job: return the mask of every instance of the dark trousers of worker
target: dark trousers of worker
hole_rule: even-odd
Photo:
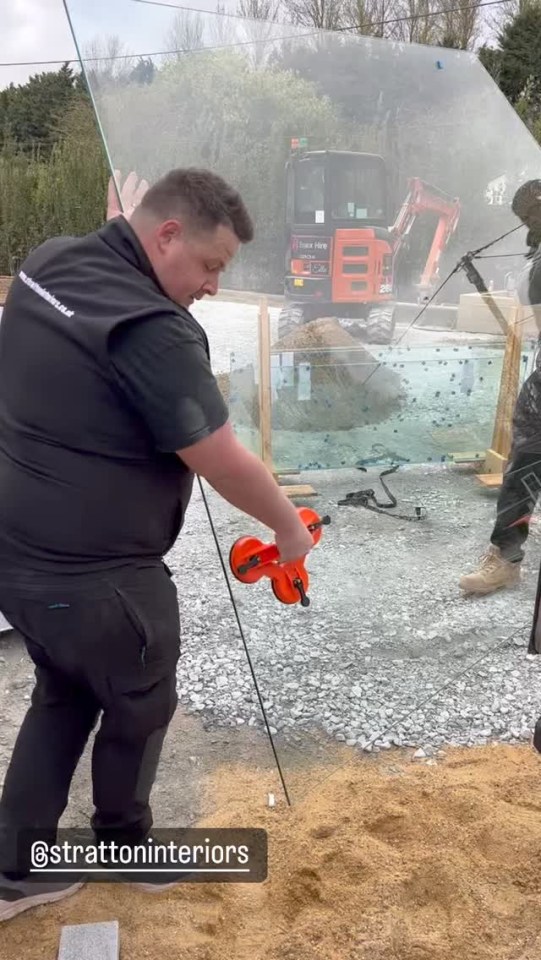
[[[90,578],[76,576],[77,584],[52,577],[45,582],[12,585],[0,576],[0,610],[22,635],[35,666],[36,680],[29,709],[24,719],[5,778],[0,805],[0,870],[11,876],[21,876],[28,871],[30,843],[37,837],[55,842],[59,821],[66,807],[73,775],[93,729],[97,727],[92,750],[92,770],[94,814],[90,822],[97,840],[137,843],[148,837],[153,823],[150,799],[165,735],[177,705],[176,668],[180,652],[180,630],[177,591],[166,566],[162,564],[135,565]]]
[[[520,562],[524,557],[524,544],[528,537],[530,517],[534,510],[541,490],[541,454],[522,451],[512,451],[503,479],[497,503],[497,515],[490,542],[500,548],[503,557],[512,562]]]

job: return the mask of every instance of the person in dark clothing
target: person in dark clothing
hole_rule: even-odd
[[[498,589],[516,585],[520,579],[521,562],[524,558],[524,546],[529,533],[529,524],[541,490],[541,354],[539,340],[534,369],[521,388],[514,411],[511,449],[497,503],[497,516],[490,540],[490,546],[477,571],[460,578],[460,587],[466,594],[488,594]],[[532,180],[520,186],[513,199],[513,211],[528,228],[527,242],[529,249],[525,282],[519,292],[521,302],[530,305],[541,332],[541,180]]]
[[[52,841],[67,803],[73,775],[91,732],[98,724],[92,756],[94,814],[91,823],[96,839],[136,845],[149,837],[153,821],[150,798],[165,734],[177,704],[176,671],[180,650],[180,616],[177,591],[164,558],[182,530],[196,474],[204,478],[226,501],[271,529],[283,562],[306,556],[314,543],[298,512],[261,461],[238,443],[212,369],[207,335],[189,311],[194,300],[217,293],[220,275],[240,246],[253,238],[253,224],[239,194],[211,171],[180,168],[137,195],[130,215],[121,215],[110,192],[108,223],[86,236],[51,238],[29,254],[12,284],[0,324],[0,609],[22,636],[35,667],[35,687],[6,772],[0,802],[0,920],[74,892],[81,884],[36,882],[29,874],[29,852],[22,840],[29,828]]]

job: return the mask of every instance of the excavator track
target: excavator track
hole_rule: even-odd
[[[310,319],[308,316],[303,304],[292,302],[284,304],[280,312],[278,320],[278,339],[281,340],[296,330]]]
[[[337,323],[352,336],[365,343],[389,344],[393,339],[395,327],[395,303],[385,303],[370,307],[366,316],[361,318],[342,317],[332,314]],[[309,311],[301,304],[293,302],[284,304],[280,313],[278,321],[278,338],[281,340],[295,331],[301,326],[313,319],[313,310]]]

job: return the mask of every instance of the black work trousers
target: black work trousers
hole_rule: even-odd
[[[497,515],[490,542],[500,548],[503,557],[512,562],[520,562],[524,557],[523,547],[529,533],[529,522],[541,490],[541,453],[534,453],[523,451],[512,451],[503,479],[497,503]]]
[[[164,563],[141,563],[93,576],[31,578],[24,584],[0,576],[0,608],[12,626],[21,632],[34,665],[36,680],[29,708],[20,730],[5,778],[0,804],[0,870],[21,877],[28,870],[28,851],[24,852],[19,839],[27,833],[54,838],[67,802],[74,772],[93,729],[99,724],[92,748],[93,816],[90,822],[97,840],[137,843],[147,837],[154,822],[149,801],[167,728],[177,706],[176,667],[180,652],[180,626],[176,588]]]

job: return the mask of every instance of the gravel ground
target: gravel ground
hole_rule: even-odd
[[[305,503],[332,517],[319,546],[309,557],[311,607],[285,606],[276,601],[266,580],[250,586],[239,583],[229,574],[228,553],[235,538],[248,534],[267,538],[265,530],[204,488],[271,728],[280,743],[302,746],[320,737],[372,752],[395,746],[416,748],[428,756],[446,745],[475,745],[497,740],[517,742],[528,738],[541,709],[541,659],[526,654],[540,555],[541,531],[533,524],[520,588],[483,598],[463,598],[456,584],[461,573],[472,569],[486,546],[494,518],[496,494],[483,489],[466,468],[439,466],[419,468],[406,466],[389,479],[401,511],[410,514],[417,503],[428,510],[428,518],[416,523],[401,522],[356,508],[335,505],[347,492],[369,486],[378,489],[378,472],[321,471],[303,476],[318,492]],[[262,715],[202,497],[197,486],[185,529],[169,559],[179,591],[184,638],[178,685],[182,705],[202,718],[207,728],[242,725],[263,728]]]
[[[311,606],[284,606],[274,598],[267,580],[250,586],[237,583],[229,572],[228,553],[235,538],[248,534],[268,539],[268,532],[204,487],[222,554],[271,728],[284,757],[301,759],[346,745],[363,755],[397,747],[412,748],[419,761],[433,763],[447,745],[475,745],[495,741],[520,742],[528,738],[541,709],[541,658],[526,655],[541,549],[541,526],[532,525],[520,588],[484,598],[463,598],[457,585],[460,574],[473,569],[487,544],[495,514],[496,493],[481,488],[470,469],[437,464],[425,466],[404,465],[388,480],[402,512],[410,514],[417,503],[427,508],[428,518],[411,524],[336,503],[348,492],[372,486],[380,496],[377,467],[365,474],[353,469],[307,471],[302,476],[318,493],[305,503],[333,519],[309,560]],[[251,672],[201,494],[197,485],[184,529],[168,559],[177,583],[183,627],[183,650],[177,679],[180,699],[179,723],[184,743],[186,722],[202,732],[189,738],[190,764],[210,751],[203,731],[209,731],[213,749],[225,757],[228,729],[238,728],[234,743],[242,742],[251,758],[269,756],[267,738]],[[231,343],[244,362],[254,361],[257,306],[208,302],[199,305],[199,317],[208,331],[215,372],[229,368]],[[14,706],[6,708],[11,725],[0,745],[7,752],[30,695],[31,667],[13,646]],[[410,335],[418,344],[456,342],[455,335],[418,331]],[[273,324],[279,311],[271,309]]]
[[[541,530],[533,523],[520,588],[483,598],[464,598],[457,587],[460,574],[473,569],[487,545],[495,514],[496,492],[482,489],[469,469],[438,464],[402,467],[389,480],[402,512],[410,514],[417,503],[427,508],[428,518],[418,523],[401,522],[357,508],[336,506],[346,492],[372,486],[380,495],[377,467],[366,474],[350,469],[304,472],[301,480],[311,482],[319,495],[305,502],[333,520],[309,560],[311,607],[285,606],[275,600],[267,580],[250,586],[237,583],[229,572],[228,555],[233,540],[248,533],[266,539],[269,533],[205,488],[222,554],[271,728],[278,743],[302,750],[311,743],[340,742],[370,753],[396,747],[410,747],[429,757],[446,745],[475,745],[497,740],[519,742],[528,738],[541,709],[541,659],[526,654],[540,557]],[[184,625],[183,653],[178,680],[180,702],[209,728],[243,726],[264,730],[262,713],[201,495],[197,486],[185,528],[169,559],[178,586]],[[239,362],[253,362],[256,357],[256,305],[206,302],[198,305],[198,317],[208,331],[215,372],[228,368],[232,343]],[[420,345],[485,341],[489,339],[413,330],[402,342]],[[271,322],[275,326],[278,309],[270,308]]]

